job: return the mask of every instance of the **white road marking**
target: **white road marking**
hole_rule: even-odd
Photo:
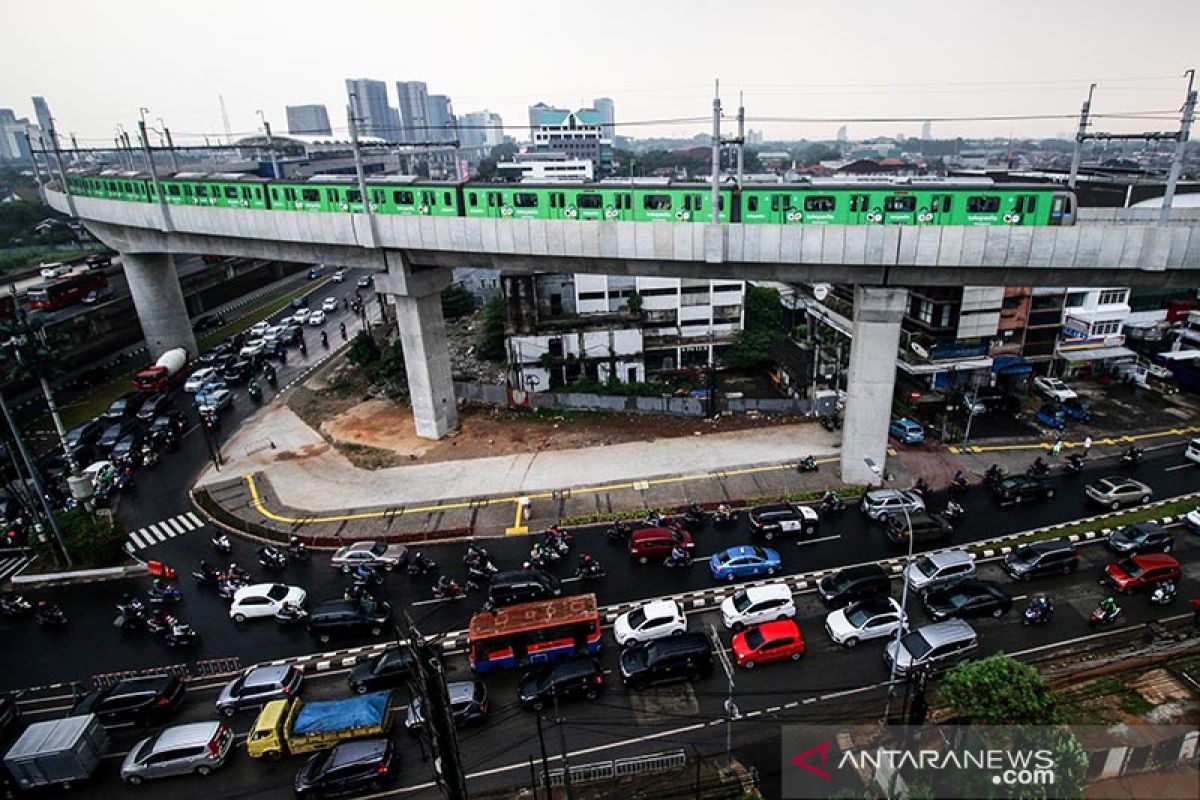
[[[1194,467],[1194,464],[1190,463],[1182,464],[1170,467],[1164,469],[1164,472],[1169,472]]]
[[[794,542],[798,546],[802,546],[827,541],[835,540],[841,538],[841,534],[838,534],[829,536]]]
[[[157,525],[152,523],[148,527],[149,531],[156,538],[158,542],[162,542],[166,540],[167,536],[163,534]]]

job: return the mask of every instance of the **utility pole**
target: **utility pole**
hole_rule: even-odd
[[[573,790],[572,792],[570,767],[568,757],[568,750],[565,733],[564,719],[559,715],[557,693],[553,694],[553,700],[555,712],[555,722],[559,732],[561,757],[563,764],[564,786],[567,800],[574,800]]]
[[[1175,150],[1162,203],[1159,224],[1166,225],[1170,220],[1170,212],[1174,197],[1177,183],[1182,171],[1185,153],[1191,125],[1193,121],[1197,102],[1197,93],[1194,87],[1195,69],[1190,69],[1185,73],[1188,77],[1188,90],[1182,110],[1180,129],[1177,135]]]
[[[159,180],[148,140],[148,137],[144,114],[147,109],[142,108],[142,117],[139,121],[139,135],[144,157],[146,161],[162,217],[164,231],[170,232],[173,230],[173,225],[163,189]]]
[[[456,730],[450,706],[441,659],[434,646],[425,640],[406,612],[402,621],[404,630],[397,629],[400,644],[407,647],[414,659],[415,671],[412,681],[414,698],[421,698],[422,714],[430,732],[435,779],[448,800],[467,800],[468,794],[459,753]]]
[[[543,722],[541,712],[535,712],[535,717],[541,756],[542,770],[542,780],[548,800],[553,800],[553,793],[548,764],[548,759],[544,737]]]
[[[273,139],[269,122],[266,119],[263,111],[260,108],[257,113],[262,122],[266,137],[269,155],[272,165],[272,171],[273,179],[280,180],[284,177],[281,171],[280,167],[273,144]]]
[[[730,769],[732,765],[732,725],[734,720],[740,718],[740,713],[734,701],[734,670],[725,647],[721,644],[720,639],[714,627],[710,625],[709,630],[714,649],[727,676],[728,685],[727,696],[724,707],[727,716],[726,723],[726,769]]]
[[[369,241],[370,247],[375,247],[377,242],[370,200],[367,191],[361,150],[358,139],[357,124],[353,109],[356,104],[356,93],[350,92],[351,101],[346,108],[348,125],[351,141],[356,172],[357,183],[363,206],[363,211],[366,215]]]
[[[169,129],[160,117],[159,122],[163,130],[163,134],[165,139],[171,161],[172,169],[173,174],[180,171],[176,152],[174,148],[171,134]]]
[[[1068,188],[1074,190],[1076,186],[1078,170],[1080,165],[1082,153],[1082,145],[1085,140],[1089,124],[1090,108],[1096,83],[1092,83],[1089,88],[1088,97],[1081,107],[1079,127],[1075,140],[1072,159],[1068,181]]]
[[[740,189],[742,187],[744,175],[744,124],[745,118],[743,100],[743,93],[739,90],[739,104],[737,122],[738,126],[737,135],[738,140],[737,147],[737,184]]]
[[[33,483],[46,520],[49,525],[67,568],[73,567],[73,563],[49,503],[39,474],[31,458],[2,394],[0,394],[0,409],[11,431],[14,441]]]
[[[719,94],[719,78],[715,84],[715,93],[713,104],[712,161],[711,186],[711,223],[715,224],[719,222],[720,189],[720,161],[721,141],[720,128],[721,106]]]
[[[40,165],[37,158],[37,154],[33,147],[31,138],[26,130],[21,133],[24,137],[33,162],[35,173],[35,178],[40,190],[49,179],[43,182]]]

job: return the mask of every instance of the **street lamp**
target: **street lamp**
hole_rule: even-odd
[[[911,519],[906,505],[901,504],[901,509],[904,515],[908,532],[908,551],[902,576],[901,619],[896,631],[895,644],[896,651],[892,659],[889,681],[888,693],[885,709],[884,721],[890,720],[890,708],[896,693],[895,683],[901,638],[904,632],[907,619],[907,600],[909,588],[908,571],[913,559],[915,538],[913,534]],[[866,456],[864,463],[872,473],[879,477],[882,482],[887,482],[888,478],[881,467],[872,459]]]

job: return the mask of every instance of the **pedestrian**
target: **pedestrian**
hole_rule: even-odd
[[[1059,457],[1063,444],[1061,433],[1057,437],[1051,448],[1051,453],[1052,457],[1057,458]]]
[[[1083,443],[1083,454],[1086,459],[1089,453],[1092,446],[1092,438],[1089,434],[1085,439]]]

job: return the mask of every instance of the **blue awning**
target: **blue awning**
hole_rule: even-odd
[[[1028,374],[1032,372],[1032,366],[1024,359],[1018,356],[1002,355],[993,358],[992,371],[998,375],[1015,375]]]

